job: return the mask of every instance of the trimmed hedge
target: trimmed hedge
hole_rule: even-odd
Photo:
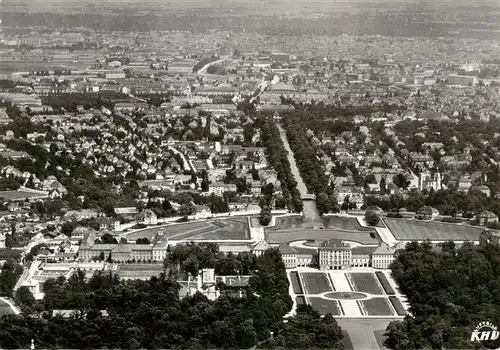
[[[387,295],[394,295],[396,294],[394,290],[390,284],[387,278],[383,272],[379,271],[375,272],[375,273],[381,284],[383,288]]]
[[[395,310],[399,316],[404,316],[406,315],[406,311],[403,306],[400,300],[395,296],[390,296],[389,299]]]
[[[305,305],[306,303],[305,297],[303,296],[297,296],[296,299],[296,304],[299,305]]]
[[[298,272],[294,271],[293,270],[290,274],[290,276],[291,284],[295,294],[304,294],[302,286],[299,279]]]

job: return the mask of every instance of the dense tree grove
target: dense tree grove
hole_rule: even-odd
[[[0,296],[13,297],[13,290],[18,279],[22,273],[22,267],[18,264],[12,259],[5,261],[0,271]]]
[[[279,130],[271,116],[259,115],[255,123],[255,127],[261,128],[261,140],[265,149],[267,159],[270,166],[277,171],[279,180],[281,184],[282,195],[288,209],[295,212],[301,212],[303,208],[303,204],[300,195],[300,193],[297,188],[297,184],[291,171],[290,165],[288,158],[287,152],[281,140]]]
[[[392,106],[363,106],[347,108],[339,107],[335,105],[325,105],[321,103],[316,104],[314,103],[309,105],[295,104],[295,110],[288,112],[284,115],[284,119],[285,125],[294,125],[305,130],[311,130],[317,136],[329,135],[338,136],[347,131],[352,131],[357,128],[352,120],[352,117],[356,115],[369,115],[373,112],[378,111],[387,111],[391,110]]]
[[[257,257],[252,256],[246,266],[251,270],[242,272],[251,274],[250,282],[242,298],[234,298],[224,294],[213,302],[200,293],[179,299],[180,286],[176,281],[176,265],[186,266],[195,262],[199,267],[214,265],[220,273],[217,246],[213,245],[196,246],[188,245],[173,248],[168,255],[166,266],[171,266],[158,278],[154,277],[147,281],[135,280],[122,280],[110,272],[98,272],[88,280],[80,270],[67,280],[62,277],[45,282],[45,297],[42,304],[38,306],[40,317],[26,314],[3,316],[0,320],[0,348],[28,348],[32,338],[38,348],[250,348],[268,339],[272,332],[280,335],[277,339],[270,342],[269,347],[285,345],[289,347],[330,347],[342,338],[337,325],[330,320],[322,321],[310,310],[299,313],[290,326],[283,324],[283,316],[291,309],[292,301],[288,293],[289,284],[279,251],[272,249]],[[75,309],[75,314],[66,319],[61,316],[51,317],[52,309]],[[34,302],[27,293],[21,292],[17,296],[20,301],[28,303]],[[311,332],[314,336],[309,336],[307,344],[304,337]],[[107,310],[108,316],[102,315],[100,310]],[[296,337],[297,331],[303,337]]]
[[[248,275],[252,273],[256,267],[256,256],[247,252],[242,252],[236,255],[231,253],[225,254],[219,251],[218,245],[213,243],[207,243],[193,244],[177,245],[172,248],[165,262],[165,266],[169,269],[176,270],[196,275],[199,269],[210,268],[215,269],[215,274],[221,276],[236,275],[240,274],[244,275]]]
[[[282,325],[273,337],[258,346],[259,348],[266,349],[274,348],[291,349],[296,348],[301,349],[311,348],[313,343],[317,348],[340,349],[345,348],[342,342],[343,336],[341,330],[333,316],[330,313],[321,318],[319,313],[309,305],[299,305],[297,308],[297,314],[289,318],[287,323],[283,323]]]
[[[465,217],[474,215],[486,210],[489,210],[500,216],[500,201],[492,197],[488,197],[483,193],[475,188],[466,193],[458,191],[454,189],[447,189],[436,191],[411,191],[404,197],[396,195],[392,195],[385,198],[365,197],[365,205],[370,206],[374,205],[379,207],[385,211],[396,211],[400,208],[405,208],[410,211],[417,211],[424,206],[430,206],[436,208],[441,214],[454,216],[462,213]]]
[[[472,332],[478,323],[488,321],[500,326],[500,245],[477,246],[467,243],[458,249],[453,242],[444,243],[441,252],[436,252],[428,242],[420,243],[412,242],[399,255],[391,267],[393,275],[400,287],[402,292],[408,296],[412,316],[408,316],[402,321],[391,322],[387,329],[388,338],[385,344],[392,349],[420,349],[424,348],[443,349],[474,348],[474,344],[468,343]],[[492,344],[492,348],[497,348],[500,344]]]
[[[112,110],[116,102],[130,102],[128,95],[115,92],[101,92],[97,94],[91,94],[77,93],[42,96],[41,101],[42,99],[43,104],[53,107],[53,109],[58,111],[62,109],[69,112],[76,112],[78,104],[82,106],[86,109],[94,108],[99,109],[103,106]]]
[[[478,166],[480,161],[486,161],[485,166],[488,165],[488,160],[484,157],[498,158],[494,148],[500,146],[500,139],[494,136],[500,126],[500,120],[493,118],[487,122],[480,120],[479,117],[469,120],[459,117],[459,122],[434,120],[428,120],[427,125],[421,121],[405,120],[396,124],[395,130],[399,138],[404,142],[409,151],[414,151],[419,152],[426,151],[424,145],[424,140],[416,135],[420,131],[426,128],[435,131],[426,136],[425,142],[438,142],[443,143],[443,149],[447,152],[452,151],[458,151],[463,152],[466,145],[472,145],[485,153],[476,154],[472,154],[473,158],[478,158],[476,162],[471,163],[467,171],[478,171]],[[480,139],[491,140],[487,143],[482,143]]]

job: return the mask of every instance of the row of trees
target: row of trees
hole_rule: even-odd
[[[337,200],[333,187],[329,182],[324,169],[324,164],[319,160],[316,148],[312,142],[314,135],[312,131],[306,132],[304,125],[300,121],[299,117],[303,116],[302,112],[297,112],[297,114],[291,113],[285,118],[284,123],[286,130],[288,139],[301,175],[309,192],[315,194],[317,198],[317,208],[321,214],[332,212],[338,212]]]
[[[278,174],[278,178],[281,184],[282,195],[288,209],[288,210],[296,212],[302,212],[303,206],[300,193],[297,188],[297,184],[291,171],[290,165],[287,152],[282,143],[279,130],[271,116],[262,114],[257,117],[254,125],[261,130],[261,141],[265,150],[267,159],[269,164]]]
[[[278,250],[270,249],[254,260],[252,276],[242,298],[234,298],[224,294],[214,302],[199,293],[179,299],[179,286],[172,273],[163,274],[158,278],[154,277],[147,281],[135,280],[122,281],[115,274],[100,271],[87,280],[83,272],[78,272],[67,280],[63,278],[49,279],[45,284],[45,296],[42,307],[46,311],[54,309],[76,309],[75,314],[66,319],[61,316],[52,317],[49,312],[42,312],[43,318],[25,314],[0,317],[0,347],[5,348],[27,348],[33,339],[36,346],[42,348],[201,348],[250,348],[267,340],[273,331],[275,337],[266,344],[266,348],[286,346],[291,348],[308,347],[332,348],[331,344],[338,344],[342,337],[340,330],[332,317],[320,322],[319,315],[306,308],[300,308],[296,318],[292,318],[290,326],[283,323],[283,316],[291,309],[292,301],[288,293],[289,286],[284,265]],[[179,251],[172,251],[169,255],[170,261],[181,262],[186,254],[193,254],[194,247]],[[211,256],[215,247],[201,247],[199,253]],[[100,310],[106,310],[109,315],[103,315]]]
[[[498,325],[500,321],[500,251],[500,245],[474,246],[468,242],[458,249],[453,242],[444,242],[441,252],[436,252],[428,242],[420,243],[414,242],[408,244],[405,250],[401,251],[391,268],[394,277],[402,291],[406,295],[411,306],[410,310],[413,316],[408,316],[402,321],[391,322],[387,329],[388,338],[385,344],[392,349],[453,348],[458,349],[475,347],[469,341],[473,329],[480,322],[488,321]],[[486,346],[492,349],[500,346],[500,342]]]

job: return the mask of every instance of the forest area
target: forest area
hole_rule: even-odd
[[[388,337],[385,345],[392,349],[420,349],[424,348],[443,349],[455,349],[474,348],[478,345],[469,342],[473,329],[481,322],[490,322],[496,325],[500,325],[500,245],[490,244],[483,246],[474,246],[470,243],[466,243],[459,247],[452,242],[447,242],[442,245],[441,251],[436,251],[429,242],[420,243],[413,242],[406,245],[406,249],[401,251],[391,267],[392,273],[403,293],[407,295],[411,313],[404,320],[391,322],[386,331]],[[498,348],[500,344],[498,340],[491,344],[482,344],[491,349]]]

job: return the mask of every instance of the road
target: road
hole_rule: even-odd
[[[199,69],[197,73],[198,75],[202,75],[206,74],[206,71],[210,66],[219,64],[227,60],[225,59],[222,59],[218,60],[211,62],[208,63],[200,69]]]
[[[337,318],[336,321],[342,329],[348,332],[350,339],[352,343],[353,349],[380,349],[380,347],[375,336],[374,331],[385,330],[388,324],[392,321],[396,321],[401,319],[378,319],[356,318]]]
[[[363,217],[356,217],[356,218],[360,225],[364,227],[368,227],[372,228],[376,230],[381,240],[387,244],[391,247],[397,244],[398,242],[392,233],[388,228],[384,227],[370,227],[366,222],[365,218]]]
[[[190,164],[183,153],[179,151],[175,148],[173,146],[169,145],[168,148],[170,150],[174,153],[178,154],[182,157],[183,161],[183,167],[185,171],[186,171],[195,170],[193,169],[192,169]]]
[[[307,188],[301,176],[298,168],[295,161],[294,155],[290,147],[289,143],[287,139],[285,130],[278,124],[278,127],[282,141],[286,150],[288,153],[288,158],[290,165],[292,173],[297,183],[297,188],[301,194],[308,194]]]
[[[290,164],[291,171],[297,183],[297,188],[302,195],[309,194],[306,186],[302,178],[299,170],[296,164],[294,156],[287,139],[285,130],[279,125],[278,126],[279,131],[281,139],[288,154],[288,160]],[[321,218],[317,209],[315,200],[307,199],[309,200],[302,200],[303,204],[303,216],[306,221],[321,222]]]
[[[1,297],[0,298],[0,302],[1,302],[9,306],[14,314],[18,315],[20,314],[20,310],[9,300],[5,298]]]

